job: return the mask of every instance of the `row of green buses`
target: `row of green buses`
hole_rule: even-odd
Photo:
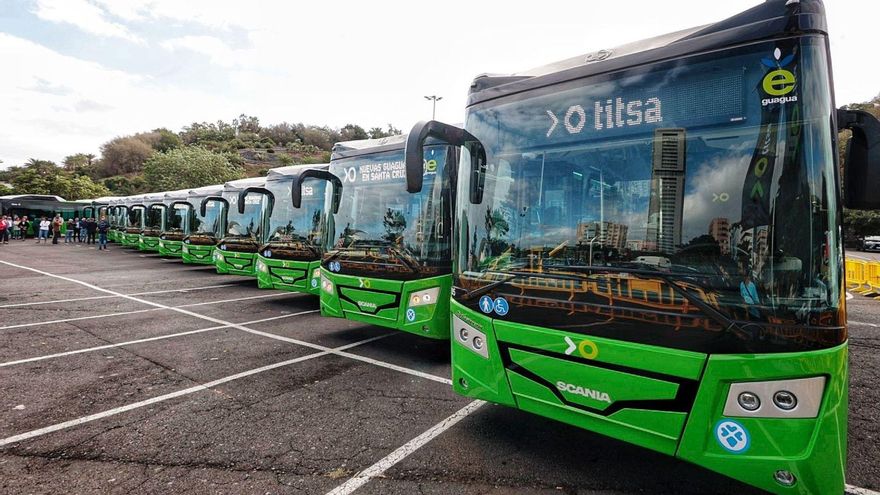
[[[880,124],[868,114],[834,107],[825,9],[819,0],[770,0],[727,20],[616,48],[602,50],[517,74],[479,76],[471,83],[463,127],[433,121],[416,124],[408,135],[335,144],[329,164],[270,169],[268,176],[190,190],[112,199],[106,203],[117,243],[214,266],[219,273],[255,276],[260,287],[320,295],[321,314],[387,327],[430,338],[451,340],[453,387],[460,394],[514,407],[686,460],[773,493],[843,493],[847,433],[847,338],[840,221],[842,207],[880,209]],[[837,153],[839,128],[852,130],[842,179]]]

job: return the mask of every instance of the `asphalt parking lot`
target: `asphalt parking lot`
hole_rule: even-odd
[[[314,297],[257,289],[255,279],[217,275],[211,267],[192,266],[114,246],[102,253],[83,246],[39,245],[13,242],[0,251],[0,410],[0,493],[379,493],[504,494],[570,493],[735,494],[757,493],[749,487],[672,458],[522,412],[457,396],[449,388],[449,345],[358,323],[320,317]],[[857,295],[848,300],[851,342],[851,368],[848,482],[852,493],[870,494],[880,487],[880,393],[876,388],[880,357],[880,301]]]

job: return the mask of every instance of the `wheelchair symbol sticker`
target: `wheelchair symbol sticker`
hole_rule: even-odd
[[[412,322],[415,320],[416,316],[415,310],[411,308],[406,310],[406,317],[407,321]]]
[[[340,262],[336,261],[333,261],[329,263],[329,270],[333,272],[340,272],[341,270],[341,266]]]
[[[492,313],[495,308],[495,303],[491,297],[485,295],[480,298],[479,304],[480,308],[484,313],[488,314]]]
[[[733,453],[741,453],[746,451],[750,445],[750,441],[749,434],[745,428],[738,422],[730,420],[720,420],[715,427],[715,432],[716,438],[721,446],[725,449]]]
[[[503,297],[499,297],[494,300],[494,311],[497,315],[501,316],[505,316],[509,310],[509,306],[507,301]]]

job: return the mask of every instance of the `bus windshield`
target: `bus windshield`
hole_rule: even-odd
[[[451,200],[446,166],[448,147],[435,145],[425,147],[425,167],[423,187],[421,193],[411,194],[407,192],[403,150],[399,150],[339,160],[330,164],[330,172],[342,179],[343,191],[339,211],[333,216],[333,225],[328,233],[326,246],[332,257],[379,260],[375,265],[399,264],[414,272],[445,267],[447,274],[450,263],[450,226],[447,217],[451,208]]]
[[[143,218],[144,206],[134,206],[128,208],[127,220],[127,224],[128,228],[135,229],[141,229],[143,226]]]
[[[163,218],[165,214],[166,205],[155,204],[148,207],[145,222],[145,228],[152,230],[161,230],[163,226]]]
[[[293,208],[291,193],[291,182],[285,180],[267,181],[267,189],[273,194],[274,200],[273,210],[269,222],[267,242],[276,245],[290,245],[304,243],[315,248],[320,248],[323,241],[323,234],[326,224],[326,219],[324,212],[325,191],[328,187],[326,181],[320,180],[311,180],[305,181],[303,187],[301,208]]]
[[[167,222],[165,228],[165,232],[182,233],[187,231],[189,214],[191,207],[186,204],[176,204],[167,208]]]
[[[229,207],[227,215],[226,238],[249,240],[256,242],[261,242],[263,231],[262,224],[264,211],[266,203],[264,194],[256,193],[248,193],[244,199],[245,202],[244,213],[240,213],[238,207],[238,192],[224,192],[223,196],[229,203]]]
[[[205,235],[215,237],[220,236],[222,227],[221,223],[223,210],[225,206],[223,202],[215,200],[208,200],[205,205],[205,215],[202,215],[199,208],[193,208],[194,215],[192,219],[193,224],[190,230],[192,234]],[[200,204],[201,199],[196,198],[194,204]]]
[[[580,80],[537,90],[533,97],[490,102],[469,111],[466,127],[487,147],[488,163],[481,183],[472,183],[467,168],[461,173],[460,238],[457,283],[471,291],[502,279],[498,272],[586,282],[583,304],[612,304],[608,298],[666,300],[652,309],[677,311],[689,305],[680,291],[686,291],[733,320],[810,325],[842,325],[837,316],[840,303],[840,248],[836,229],[835,155],[831,125],[831,102],[825,45],[819,37],[751,45],[726,52],[656,64],[593,80]],[[543,299],[566,298],[575,292],[541,292],[542,281],[533,288]],[[469,188],[482,189],[482,204],[472,205],[467,199]],[[465,150],[461,163],[471,164]]]

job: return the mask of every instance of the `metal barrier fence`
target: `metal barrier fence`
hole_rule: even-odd
[[[876,261],[868,261],[847,259],[845,262],[846,282],[847,289],[851,292],[863,295],[876,295],[875,299],[880,300],[880,262]]]

